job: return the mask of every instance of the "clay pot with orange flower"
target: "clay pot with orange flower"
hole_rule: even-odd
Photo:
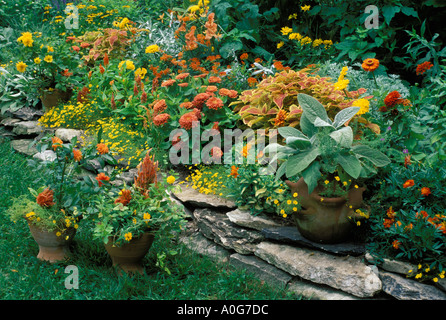
[[[92,219],[95,224],[93,235],[95,239],[102,240],[112,262],[113,267],[128,274],[135,273],[144,274],[144,259],[159,234],[166,233],[179,232],[184,221],[182,212],[166,195],[171,192],[176,179],[172,176],[160,179],[157,175],[158,163],[154,161],[149,149],[142,162],[138,166],[138,171],[133,184],[120,190],[111,189],[109,192],[100,194],[95,198],[96,208],[86,215],[86,219]]]
[[[367,216],[367,206],[363,201],[362,195],[366,188],[357,182],[377,172],[376,168],[382,167],[390,163],[389,159],[381,152],[364,145],[359,145],[353,138],[353,130],[345,124],[356,115],[360,107],[351,107],[341,110],[333,119],[329,118],[323,105],[310,95],[298,94],[298,102],[302,109],[301,131],[293,127],[282,127],[277,130],[287,145],[271,144],[263,151],[270,154],[275,151],[280,164],[276,174],[277,179],[286,176],[286,183],[290,187],[292,194],[297,194],[300,210],[291,213],[302,236],[312,241],[326,243],[335,243],[344,241],[350,237],[354,222]]]

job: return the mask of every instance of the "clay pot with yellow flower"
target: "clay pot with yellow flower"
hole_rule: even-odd
[[[25,196],[14,199],[12,205],[7,211],[14,222],[22,218],[26,219],[31,234],[38,246],[38,252],[37,257],[39,260],[46,261],[53,263],[63,261],[69,258],[70,254],[70,245],[76,233],[81,216],[78,212],[69,212],[56,206],[54,196],[54,191],[47,187],[43,187],[37,190],[30,189],[31,194],[36,197],[34,201]]]
[[[390,161],[384,154],[367,146],[354,143],[353,130],[347,124],[358,112],[361,107],[349,107],[342,110],[332,119],[329,118],[323,105],[314,98],[305,94],[298,94],[298,101],[303,111],[300,122],[301,131],[293,127],[282,127],[277,130],[284,139],[285,144],[270,144],[264,151],[266,155],[274,152],[280,164],[276,174],[276,178],[282,178],[285,174],[287,184],[293,194],[297,193],[298,202],[301,209],[293,213],[298,228],[302,235],[312,241],[327,243],[342,242],[348,238],[352,227],[352,220],[364,216],[360,208],[366,207],[363,203],[362,195],[365,188],[358,186],[355,181],[369,177],[377,172],[377,168],[387,165]],[[341,191],[345,191],[345,195],[341,196]]]
[[[144,259],[151,247],[153,242],[162,234],[179,232],[184,221],[182,211],[168,198],[168,193],[174,186],[175,179],[172,175],[161,179],[157,178],[158,162],[154,162],[149,150],[143,160],[138,166],[138,172],[134,182],[131,186],[125,186],[122,190],[112,189],[108,192],[98,195],[96,201],[96,210],[87,216],[96,223],[93,231],[94,238],[102,240],[111,259],[113,267],[128,274],[135,273],[144,274]]]

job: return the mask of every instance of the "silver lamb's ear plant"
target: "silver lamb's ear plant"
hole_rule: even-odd
[[[353,145],[353,132],[351,127],[344,125],[359,111],[360,107],[349,107],[342,110],[336,115],[333,121],[329,118],[323,105],[314,98],[305,94],[298,94],[298,101],[303,111],[300,122],[301,130],[291,127],[282,127],[278,129],[279,134],[285,139],[286,146],[278,144],[270,144],[264,150],[264,154],[272,154],[272,160],[284,160],[276,173],[276,179],[280,179],[284,174],[289,179],[302,175],[311,193],[318,184],[321,174],[321,169],[326,172],[332,173],[336,170],[345,172],[344,181],[361,177],[366,177],[376,173],[374,166],[383,167],[390,163],[389,158],[379,151],[364,145]]]

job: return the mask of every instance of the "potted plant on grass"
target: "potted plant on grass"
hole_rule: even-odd
[[[350,218],[362,218],[368,214],[360,209],[364,207],[362,195],[366,187],[360,186],[359,179],[369,177],[377,172],[376,167],[384,167],[391,162],[384,154],[365,145],[354,142],[352,129],[346,123],[351,120],[360,109],[359,107],[349,107],[342,110],[331,120],[328,116],[323,106],[314,98],[305,94],[298,94],[298,101],[303,111],[300,123],[301,131],[292,127],[282,127],[278,129],[279,134],[285,139],[286,145],[271,144],[265,148],[265,153],[271,153],[276,150],[275,159],[284,160],[276,172],[276,179],[286,176],[286,182],[293,194],[297,193],[300,209],[293,214],[298,228],[301,234],[308,239],[316,242],[333,243],[344,241],[349,237],[352,226]]]
[[[154,162],[149,150],[143,160],[138,167],[138,173],[132,186],[124,188],[117,193],[113,190],[98,197],[96,201],[96,208],[87,216],[95,222],[93,237],[102,240],[108,253],[112,260],[113,266],[121,269],[126,273],[145,273],[142,261],[144,257],[148,252],[157,235],[174,235],[176,231],[180,231],[184,221],[182,211],[170,200],[168,191],[172,189],[175,178],[171,176],[157,180],[158,162]]]
[[[65,143],[56,136],[47,136],[36,145],[36,149],[47,158],[42,161],[33,159],[29,161],[29,165],[42,174],[34,183],[38,188],[29,188],[31,195],[23,195],[13,199],[13,203],[6,212],[14,223],[24,218],[28,223],[32,236],[39,246],[38,259],[52,262],[64,261],[70,253],[69,246],[75,235],[79,223],[82,218],[81,210],[83,203],[88,196],[80,191],[87,187],[87,178],[78,179],[81,169],[94,159],[100,163],[104,163],[104,158],[109,161],[114,161],[100,144],[96,149],[94,145],[81,150],[76,147],[78,137],[74,137],[70,143]],[[90,185],[96,184],[93,189],[89,188],[90,192],[99,191],[99,183],[109,183],[110,178],[108,175],[106,180],[97,178],[94,182],[90,181]],[[101,177],[106,175],[103,172]]]

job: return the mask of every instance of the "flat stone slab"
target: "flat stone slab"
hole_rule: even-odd
[[[251,214],[247,211],[237,209],[226,213],[226,214],[230,221],[240,226],[245,227],[252,229],[259,230],[259,231],[266,228],[275,227],[281,227],[282,225],[268,217],[263,215],[259,215],[255,216]]]
[[[334,289],[330,287],[316,284],[301,280],[294,280],[289,283],[287,289],[288,291],[312,300],[362,300],[361,298],[354,296],[339,290]]]
[[[380,277],[382,281],[383,287],[383,291],[399,300],[446,300],[446,293],[437,288],[433,286],[417,282],[417,281],[403,277],[393,273],[387,272],[380,272]]]
[[[13,128],[12,132],[18,135],[37,135],[43,132],[44,132],[44,128],[43,128],[39,125],[38,121],[20,121],[22,122],[17,122],[13,124],[14,128]]]
[[[193,216],[197,226],[204,236],[227,249],[231,249],[241,254],[252,254],[256,248],[256,244],[260,243],[265,238],[257,231],[243,228],[231,222],[225,214],[206,208],[201,209],[195,209],[193,212]]]
[[[182,202],[195,207],[204,208],[214,208],[221,209],[230,210],[237,209],[235,203],[231,201],[215,195],[207,195],[199,193],[199,192],[191,187],[181,186],[181,191],[173,194],[174,196]]]
[[[210,258],[217,261],[223,262],[227,262],[231,254],[230,251],[218,245],[214,241],[210,240],[205,237],[200,233],[195,233],[190,235],[180,238],[180,242],[184,243],[187,248],[197,253]]]
[[[67,128],[60,128],[55,130],[55,136],[56,136],[65,142],[71,142],[71,141],[74,137],[78,137],[77,138],[78,143],[83,135],[83,132],[80,130],[73,129]]]
[[[253,253],[260,258],[292,275],[297,276],[315,283],[324,284],[362,298],[368,297],[372,297],[380,292],[382,288],[382,283],[378,276],[370,267],[366,265],[358,258],[349,256],[345,257],[340,257],[324,253],[319,251],[268,242],[264,241],[257,245],[257,250]]]
[[[337,244],[324,244],[311,241],[303,237],[300,233],[296,226],[278,226],[262,229],[261,232],[265,237],[267,239],[273,240],[296,245],[300,246],[303,245],[310,248],[316,248],[328,252],[339,255],[350,255],[357,256],[361,255],[365,253],[365,245],[362,243],[345,242]]]
[[[31,156],[37,153],[37,149],[33,146],[34,147],[29,148],[30,143],[31,143],[35,140],[29,139],[20,139],[16,140],[12,140],[11,143],[12,148],[17,152],[26,155]]]

